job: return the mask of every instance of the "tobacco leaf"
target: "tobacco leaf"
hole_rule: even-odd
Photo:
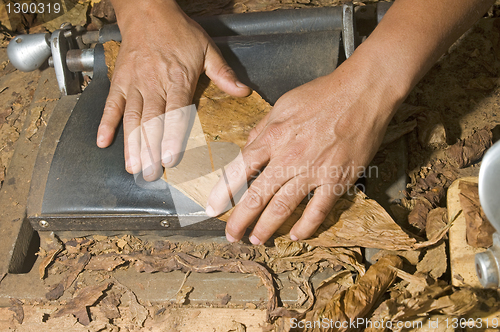
[[[186,303],[187,299],[189,295],[193,290],[194,288],[191,286],[183,286],[176,295],[176,304],[182,304]]]
[[[116,41],[109,41],[103,44],[105,57],[105,61],[107,68],[108,66],[108,71],[107,75],[110,81],[112,80],[116,62],[116,59],[118,55],[120,46],[121,43]]]
[[[92,256],[85,268],[86,270],[101,271],[113,271],[117,267],[125,263],[125,261],[120,257],[115,255],[109,254],[104,254],[106,255]]]
[[[426,228],[427,216],[429,212],[433,207],[433,206],[426,198],[417,200],[413,209],[408,216],[408,220],[409,224],[415,227],[420,230],[424,230]]]
[[[421,250],[381,250],[372,256],[372,260],[376,261],[382,257],[384,256],[391,255],[396,255],[405,259],[411,264],[413,265],[417,265],[419,261],[420,251]]]
[[[40,248],[39,249],[38,256],[42,258],[39,267],[39,271],[40,279],[44,279],[46,275],[46,271],[49,264],[53,262],[58,253],[62,251],[64,247],[62,243],[52,231],[48,237],[44,237]]]
[[[357,282],[346,290],[342,291],[332,298],[324,305],[315,306],[306,316],[306,322],[311,322],[319,320],[326,319],[336,322],[347,322],[360,318],[364,318],[371,311],[372,307],[386,291],[389,286],[394,282],[397,274],[392,267],[400,268],[402,264],[401,258],[394,256],[382,257],[382,258],[368,269],[365,275],[359,278]],[[305,331],[321,331],[324,329],[316,327],[307,327]],[[349,331],[349,327],[337,329],[339,331]]]
[[[398,320],[403,321],[432,312],[437,312],[455,316],[460,316],[474,309],[478,302],[476,294],[471,290],[466,288],[455,290],[450,286],[445,283],[436,283],[430,286],[422,293],[415,297],[405,299],[397,304],[397,312],[393,313],[391,320]]]
[[[24,319],[24,313],[23,304],[19,299],[11,298],[10,299],[11,306],[9,307],[9,311],[11,311],[14,313],[14,317],[19,324],[22,324]]]
[[[429,284],[425,275],[419,272],[412,274],[406,272],[400,269],[395,268],[393,269],[397,272],[397,276],[405,282],[404,286],[406,291],[410,293],[412,297],[423,292],[427,288]]]
[[[429,109],[426,107],[420,106],[416,106],[405,103],[403,103],[398,109],[394,116],[394,120],[397,124],[401,123],[411,117],[420,113],[426,113]]]
[[[98,2],[93,4],[90,14],[91,16],[104,20],[104,22],[109,24],[110,23],[116,22],[116,15],[113,7],[110,0],[102,0]]]
[[[105,316],[108,320],[115,319],[121,317],[118,307],[119,306],[121,302],[120,303],[121,294],[118,294],[114,292],[109,292],[100,302],[100,310]]]
[[[446,226],[448,221],[448,217],[447,208],[436,208],[428,212],[425,230],[427,239],[433,238],[442,228]]]
[[[31,110],[28,121],[29,121],[29,125],[27,129],[26,130],[26,138],[29,140],[38,132],[39,128],[44,122],[43,117],[44,107],[40,106],[36,106]]]
[[[381,149],[386,145],[395,141],[398,139],[414,130],[417,126],[417,122],[416,120],[412,120],[410,121],[388,126],[385,135],[381,144]]]
[[[268,291],[267,320],[270,320],[270,313],[277,307],[277,298],[272,276],[265,267],[255,262],[251,261],[232,259],[226,259],[218,257],[210,257],[203,259],[197,258],[184,253],[168,253],[163,256],[150,256],[143,254],[138,254],[122,255],[123,259],[133,262],[138,272],[169,272],[177,270],[184,272],[188,271],[201,273],[220,272],[241,273],[252,274],[260,278],[262,282]]]
[[[463,168],[469,166],[481,158],[485,152],[492,144],[492,132],[489,126],[488,126],[476,132],[472,135],[456,143],[446,150],[448,156],[459,168]]]
[[[492,234],[496,231],[488,220],[482,209],[479,201],[478,184],[464,181],[460,181],[459,186],[460,193],[459,195],[462,208],[466,222],[466,233],[467,243],[472,246],[478,248],[489,248],[493,243]]]
[[[62,296],[65,290],[71,286],[78,276],[84,269],[86,265],[87,265],[91,258],[91,254],[86,252],[77,258],[73,259],[75,262],[71,264],[71,267],[69,273],[67,273],[65,277],[61,282],[54,286],[52,288],[45,296],[48,300],[55,300]]]
[[[86,287],[78,291],[74,298],[67,303],[64,307],[60,309],[54,314],[54,318],[61,317],[70,314],[74,315],[82,325],[86,325],[90,324],[90,318],[88,313],[87,308],[95,304],[98,300],[103,294],[111,285],[111,283],[102,283],[104,284],[95,285]]]
[[[130,319],[136,326],[143,327],[144,323],[148,316],[148,310],[138,302],[137,295],[129,289],[128,288],[126,293],[130,299],[129,303]]]
[[[316,232],[313,237],[303,242],[312,246],[331,247],[349,247],[353,246],[392,250],[414,250],[434,244],[446,233],[448,227],[444,228],[433,239],[423,242],[418,242],[416,238],[409,236],[389,215],[376,201],[368,199],[366,195],[357,190],[355,195],[345,195],[340,198],[335,205],[332,211]],[[288,227],[296,222],[303,212],[303,207],[299,205],[287,222]],[[284,231],[283,227],[278,231]]]
[[[436,279],[440,277],[445,273],[447,268],[446,242],[441,242],[440,244],[431,248],[428,248],[423,258],[417,265],[417,272],[424,273],[428,273],[432,278]]]
[[[225,293],[223,294],[219,294],[215,296],[221,300],[221,305],[227,305],[231,299],[231,296],[229,294]]]

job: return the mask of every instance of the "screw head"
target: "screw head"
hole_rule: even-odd
[[[45,220],[40,220],[39,223],[40,226],[44,228],[48,227],[49,225],[49,223]]]
[[[162,220],[160,223],[161,226],[167,228],[171,225],[170,224],[168,220]]]

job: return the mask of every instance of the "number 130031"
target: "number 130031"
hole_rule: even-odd
[[[54,13],[56,14],[60,13],[61,9],[60,3],[37,3],[33,2],[29,3],[27,2],[21,3],[16,2],[10,3],[5,4],[8,14],[21,14],[19,13],[28,14],[40,14],[45,13],[50,14]]]

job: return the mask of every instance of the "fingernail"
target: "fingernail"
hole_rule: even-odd
[[[299,240],[296,236],[291,234],[290,237],[292,241],[298,241]]]
[[[216,215],[214,209],[209,205],[207,205],[206,210],[206,214],[211,217],[215,217]]]
[[[97,138],[98,143],[103,143],[105,138],[103,134],[99,134]]]
[[[127,159],[126,164],[127,168],[132,168],[133,170],[137,164],[137,160],[134,158],[128,158],[128,161]]]
[[[261,243],[261,241],[254,235],[252,235],[249,239],[252,244],[256,245],[260,245]]]
[[[244,84],[238,81],[235,82],[236,86],[237,86],[241,88],[245,88],[248,87]]]
[[[226,237],[228,241],[232,243],[237,242],[237,240],[232,236],[228,233],[226,231]]]
[[[154,171],[152,167],[147,167],[147,168],[143,170],[143,177],[149,177],[153,175]]]
[[[172,159],[172,154],[168,151],[166,151],[163,155],[162,159],[162,163],[165,165],[171,163]]]

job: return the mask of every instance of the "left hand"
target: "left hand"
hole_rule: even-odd
[[[308,194],[314,192],[302,216],[290,231],[290,235],[293,240],[309,238],[325,219],[337,199],[353,184],[377,151],[393,112],[400,100],[387,91],[387,87],[375,63],[368,64],[369,70],[359,70],[364,67],[353,59],[347,61],[332,74],[314,80],[283,95],[271,111],[250,134],[241,156],[226,167],[226,173],[230,188],[240,188],[252,177],[258,175],[231,214],[226,227],[226,237],[231,242],[241,240],[248,226],[258,219],[250,237],[252,244],[264,244],[285,221]],[[214,216],[222,213],[227,204],[226,183],[222,178],[210,193],[207,206],[207,215]]]

